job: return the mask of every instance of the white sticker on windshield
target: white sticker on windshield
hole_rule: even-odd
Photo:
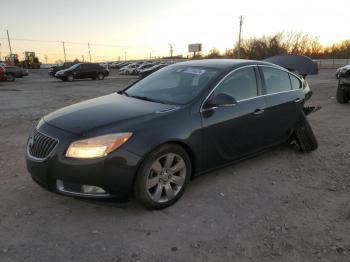
[[[202,69],[191,68],[187,68],[184,72],[184,73],[188,73],[198,75],[203,75],[201,74],[205,73],[206,70]]]

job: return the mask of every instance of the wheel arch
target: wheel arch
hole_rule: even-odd
[[[165,145],[171,145],[171,144],[179,146],[184,149],[187,154],[188,154],[191,164],[191,179],[193,178],[195,173],[197,163],[193,149],[188,144],[183,141],[177,140],[169,140],[157,145],[149,150],[139,162],[138,167],[137,165],[137,170],[133,178],[133,189],[136,180],[137,174],[145,160],[149,155],[151,153],[161,147]]]

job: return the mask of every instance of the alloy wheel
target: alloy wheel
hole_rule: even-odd
[[[176,197],[181,190],[185,182],[186,178],[186,164],[184,160],[180,155],[173,153],[167,153],[154,161],[147,175],[146,184],[147,191],[152,200],[158,203],[164,203],[169,201]]]

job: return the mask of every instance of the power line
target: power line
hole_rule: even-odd
[[[34,42],[51,43],[62,43],[62,41],[56,40],[44,40],[36,39],[18,38],[11,38],[11,40],[18,41]],[[131,48],[136,46],[130,45],[117,45],[113,44],[95,43],[91,43],[90,41],[90,45],[97,46],[106,47],[110,47],[127,48],[125,47]],[[86,42],[81,42],[63,41],[67,44],[82,45],[86,45]],[[1,40],[5,40],[8,38],[0,38]]]

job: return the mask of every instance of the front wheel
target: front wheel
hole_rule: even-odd
[[[347,92],[346,88],[345,88],[344,84],[340,84],[339,82],[336,94],[336,98],[338,103],[343,104],[348,103],[350,99],[350,92]]]
[[[74,80],[74,79],[73,75],[68,75],[66,79],[67,79],[68,82],[70,82]]]
[[[191,176],[191,163],[188,155],[182,147],[174,144],[169,144],[162,146],[150,153],[148,157],[145,159],[140,168],[137,175],[134,187],[135,197],[140,202],[146,207],[150,209],[161,209],[169,206],[173,204],[183,195],[186,186]]]
[[[6,75],[7,81],[12,82],[16,81],[15,80],[15,76],[14,75],[10,73],[11,74],[8,74]]]
[[[100,73],[99,73],[97,77],[98,80],[103,80],[104,78],[104,74]]]

